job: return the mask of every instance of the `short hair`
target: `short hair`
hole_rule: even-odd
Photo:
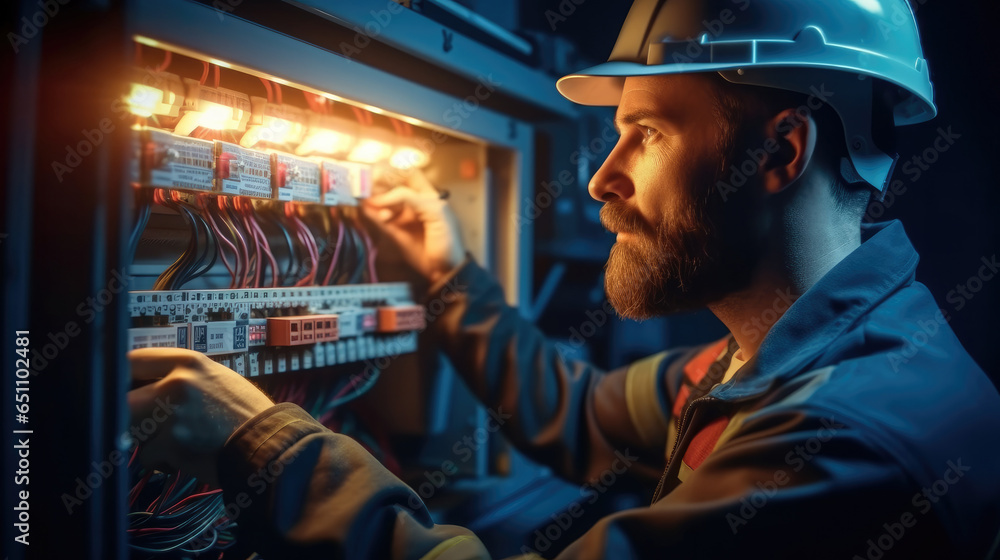
[[[809,95],[786,90],[728,82],[716,73],[712,73],[716,96],[717,114],[722,125],[722,136],[720,148],[729,161],[746,147],[739,144],[746,138],[746,125],[762,119],[769,119],[783,110],[805,108],[816,123],[819,131],[816,153],[830,166],[834,179],[830,186],[838,212],[858,217],[859,221],[864,214],[871,199],[872,187],[865,182],[852,182],[842,174],[840,161],[843,157],[850,160],[842,122],[836,111],[828,103],[814,110],[809,107]],[[877,96],[873,112],[873,136],[878,146],[888,153],[895,153],[895,138],[891,111],[881,97]]]

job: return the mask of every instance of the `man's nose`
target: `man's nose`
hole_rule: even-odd
[[[616,199],[628,200],[634,193],[634,186],[629,176],[627,165],[629,148],[626,143],[620,139],[611,153],[591,179],[588,186],[588,193],[596,200],[606,202]]]

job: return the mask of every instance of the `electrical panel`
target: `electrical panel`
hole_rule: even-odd
[[[367,217],[367,201],[388,189],[382,173],[422,169],[455,211],[465,247],[475,260],[499,278],[510,303],[530,307],[532,224],[515,218],[532,195],[534,120],[551,117],[557,93],[511,86],[518,70],[455,35],[455,51],[414,65],[416,51],[396,41],[413,39],[408,20],[441,37],[439,25],[400,5],[393,21],[356,59],[343,56],[338,47],[371,15],[362,3],[130,1],[64,6],[42,32],[14,45],[22,54],[10,73],[16,96],[5,198],[3,245],[13,294],[4,304],[11,331],[32,331],[32,410],[32,440],[32,554],[58,557],[68,542],[86,559],[244,557],[220,493],[202,481],[141,461],[143,440],[133,436],[126,394],[130,389],[129,350],[187,348],[234,370],[278,402],[296,402],[325,426],[355,439],[401,479],[418,487],[424,472],[452,457],[451,441],[485,429],[488,418],[442,357],[416,341],[434,318],[435,308],[421,306],[429,288],[404,255]],[[447,495],[463,481],[504,478],[510,467],[498,434],[483,431],[488,441],[469,452],[429,510],[457,503]],[[62,539],[38,538],[38,527],[61,527]],[[476,57],[475,68],[458,69],[462,54]],[[73,423],[73,438],[64,429],[55,422]],[[484,66],[501,73],[474,76]]]
[[[417,335],[427,324],[426,310],[416,302],[409,282],[380,282],[380,269],[394,275],[393,265],[379,261],[379,247],[359,205],[385,187],[374,179],[378,167],[405,173],[431,164],[430,132],[411,119],[295,85],[286,80],[235,69],[224,61],[138,38],[135,44],[137,66],[121,103],[134,117],[130,133],[130,177],[135,203],[134,225],[128,247],[133,290],[129,291],[127,349],[180,348],[196,351],[256,382],[276,400],[299,403],[326,425],[364,441],[386,465],[398,464],[378,427],[369,426],[368,415],[351,404],[372,389],[383,370],[417,349]],[[129,532],[133,555],[217,555],[232,546],[234,521],[228,518],[216,491],[185,475],[173,475],[143,468],[132,455]],[[463,141],[453,140],[458,146],[443,147],[439,153],[462,149]]]

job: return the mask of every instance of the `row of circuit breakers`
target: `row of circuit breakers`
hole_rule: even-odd
[[[142,325],[128,329],[128,348],[165,347],[186,348],[201,352],[243,375],[252,377],[395,356],[416,351],[416,331],[423,329],[426,323],[424,307],[410,303],[409,288],[404,282],[322,287],[223,290],[135,291],[129,294],[129,309],[133,324]]]
[[[133,131],[134,152],[139,154],[133,173],[134,182],[146,187],[164,188],[199,193],[210,193],[332,206],[357,206],[357,199],[370,197],[372,176],[371,165],[330,159],[308,159],[281,152],[249,149],[233,143],[217,140],[212,141],[177,135],[157,129],[146,128]]]

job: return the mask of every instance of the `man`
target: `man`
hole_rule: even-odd
[[[448,284],[466,287],[428,328],[483,404],[517,412],[503,427],[505,435],[526,453],[571,480],[585,481],[616,465],[622,450],[640,457],[626,473],[630,481],[655,488],[650,507],[622,511],[601,520],[558,558],[982,558],[993,553],[1000,524],[1000,459],[991,444],[1000,428],[1000,396],[958,342],[927,289],[913,279],[917,256],[899,222],[860,226],[870,193],[884,190],[893,165],[888,138],[893,125],[926,120],[936,112],[911,13],[901,23],[892,14],[906,6],[902,1],[819,2],[637,0],[609,63],[559,81],[562,93],[584,103],[616,105],[620,140],[589,186],[606,227],[619,235],[607,265],[607,296],[620,315],[639,318],[706,306],[730,329],[731,336],[698,348],[670,350],[611,373],[562,360],[541,334],[504,303],[497,283],[464,254],[451,213],[423,176],[373,199],[366,209],[433,285],[428,298],[436,298]],[[463,528],[434,525],[416,495],[349,438],[329,432],[292,404],[274,405],[238,374],[186,351],[150,350],[130,354],[135,379],[153,382],[128,395],[134,416],[141,417],[161,395],[182,403],[169,433],[157,435],[143,450],[145,462],[180,467],[208,481],[220,480],[228,502],[240,504],[240,532],[270,558],[487,558],[479,540]],[[260,493],[248,487],[248,477],[278,464],[280,475]]]

